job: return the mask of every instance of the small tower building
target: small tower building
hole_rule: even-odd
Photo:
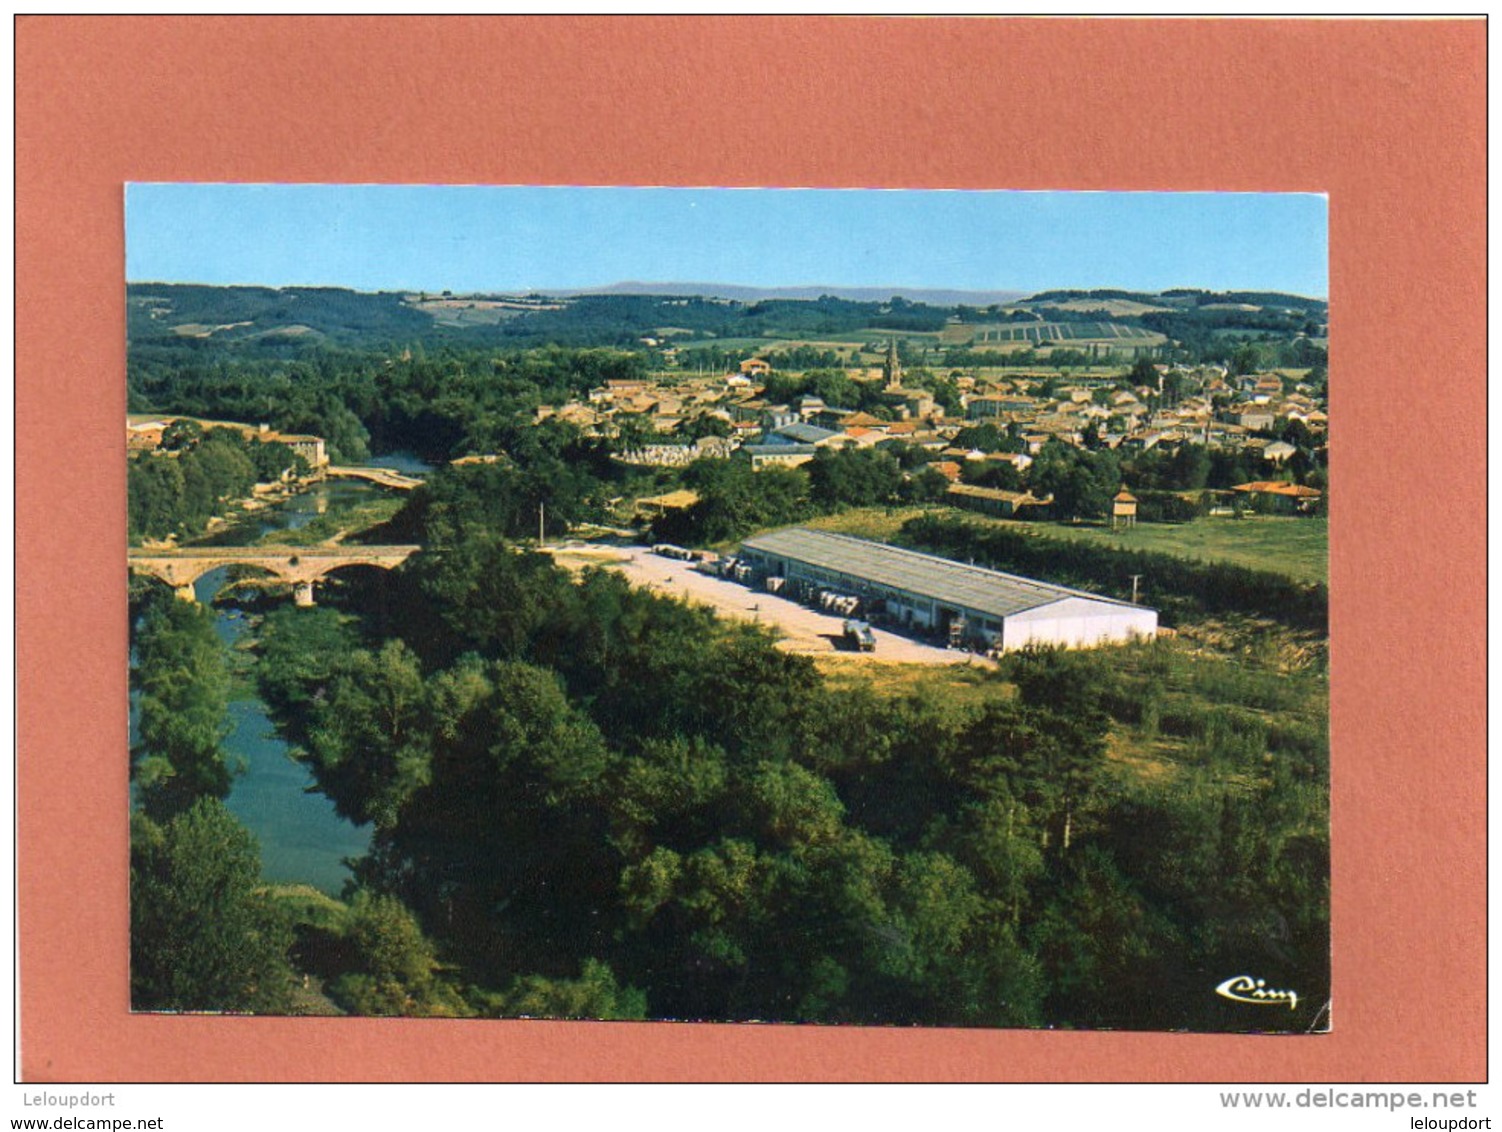
[[[893,391],[901,388],[902,373],[897,348],[897,343],[894,336],[889,342],[883,369],[886,390]]]

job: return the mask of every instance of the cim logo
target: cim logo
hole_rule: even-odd
[[[1215,992],[1225,998],[1238,1002],[1257,1005],[1278,1005],[1286,1003],[1290,1009],[1297,1009],[1298,996],[1294,991],[1273,989],[1266,986],[1265,980],[1245,975],[1239,975],[1224,981],[1215,988]]]

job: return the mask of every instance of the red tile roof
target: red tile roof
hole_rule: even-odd
[[[1257,481],[1235,486],[1233,490],[1246,493],[1269,494],[1301,499],[1317,499],[1322,495],[1318,490],[1304,486],[1277,481]]]

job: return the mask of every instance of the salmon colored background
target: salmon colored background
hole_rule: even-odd
[[[1178,21],[799,18],[20,18],[16,24],[18,860],[23,1075],[28,1082],[600,1079],[1478,1081],[1485,1078],[1484,386],[1485,25],[1481,22]],[[126,696],[122,185],[129,180],[414,182],[1327,191],[1332,247],[1334,1033],[1293,1038],[634,1024],[134,1017],[128,1014]]]

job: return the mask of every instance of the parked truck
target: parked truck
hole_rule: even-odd
[[[867,622],[856,620],[846,620],[843,624],[844,637],[847,642],[859,652],[874,652],[876,642],[873,630]]]

